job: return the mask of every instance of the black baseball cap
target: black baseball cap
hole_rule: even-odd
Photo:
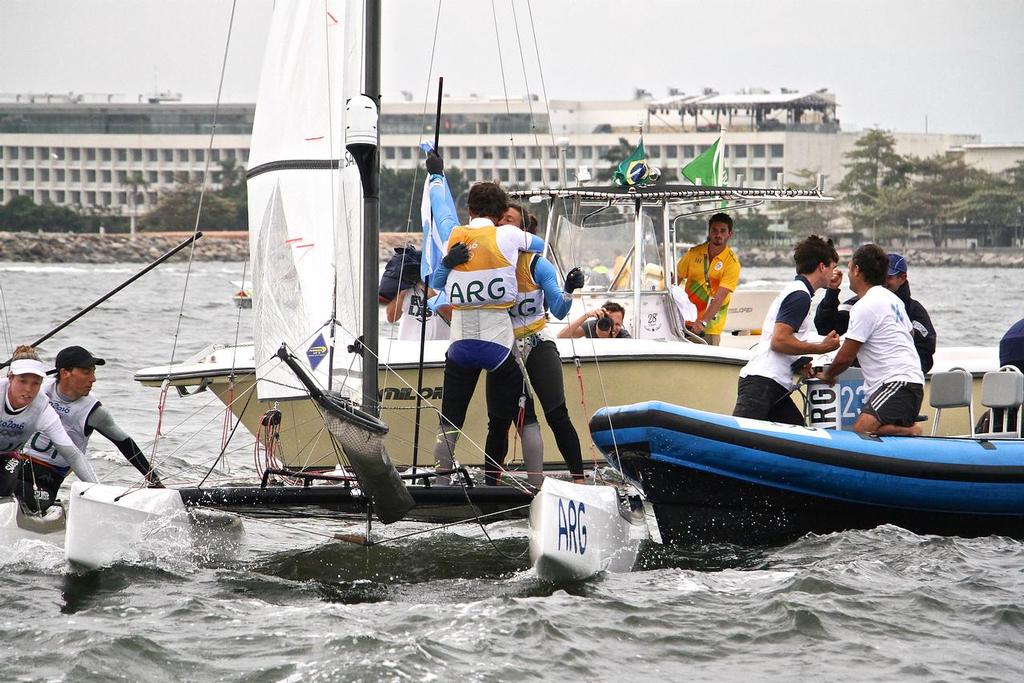
[[[58,352],[55,361],[55,369],[47,374],[55,374],[61,369],[87,368],[95,366],[100,366],[105,364],[105,360],[101,358],[96,358],[87,350],[80,346],[71,346],[65,348]]]

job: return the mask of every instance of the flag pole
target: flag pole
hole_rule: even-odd
[[[417,387],[412,465],[412,473],[415,474],[418,464],[418,454],[421,418],[426,331],[428,288],[428,283],[424,282],[419,315],[421,328],[417,380]],[[443,88],[443,75],[438,80],[438,86],[437,101],[434,130],[434,149],[439,155],[439,134],[441,119]],[[424,190],[429,192],[429,184]],[[421,259],[427,255],[422,252]],[[431,223],[434,218],[431,214]],[[424,252],[426,247],[424,242]]]

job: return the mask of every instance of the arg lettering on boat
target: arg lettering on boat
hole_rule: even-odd
[[[829,429],[850,429],[860,412],[864,401],[863,374],[859,368],[850,368],[842,373],[833,387],[818,381],[808,382],[807,403],[807,418],[808,426]]]
[[[587,529],[584,518],[586,513],[585,503],[558,498],[558,532],[557,546],[558,550],[563,550],[563,537],[565,545],[564,550],[581,555],[585,553],[587,545]]]

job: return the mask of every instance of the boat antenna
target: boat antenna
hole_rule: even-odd
[[[417,372],[417,384],[414,435],[412,461],[412,472],[415,473],[418,463],[418,451],[420,436],[420,428],[423,392],[423,381],[427,312],[427,283],[424,283],[424,290],[419,308],[420,336],[420,342]],[[435,119],[433,147],[436,152],[440,155],[439,140],[439,134],[441,121],[443,90],[443,76],[438,77],[437,103]],[[431,223],[433,223],[433,216],[431,210]]]

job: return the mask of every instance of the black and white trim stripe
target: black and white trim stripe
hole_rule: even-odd
[[[908,384],[906,381],[895,381],[883,384],[881,388],[869,399],[869,404],[872,409],[877,411],[889,400],[904,387]]]

